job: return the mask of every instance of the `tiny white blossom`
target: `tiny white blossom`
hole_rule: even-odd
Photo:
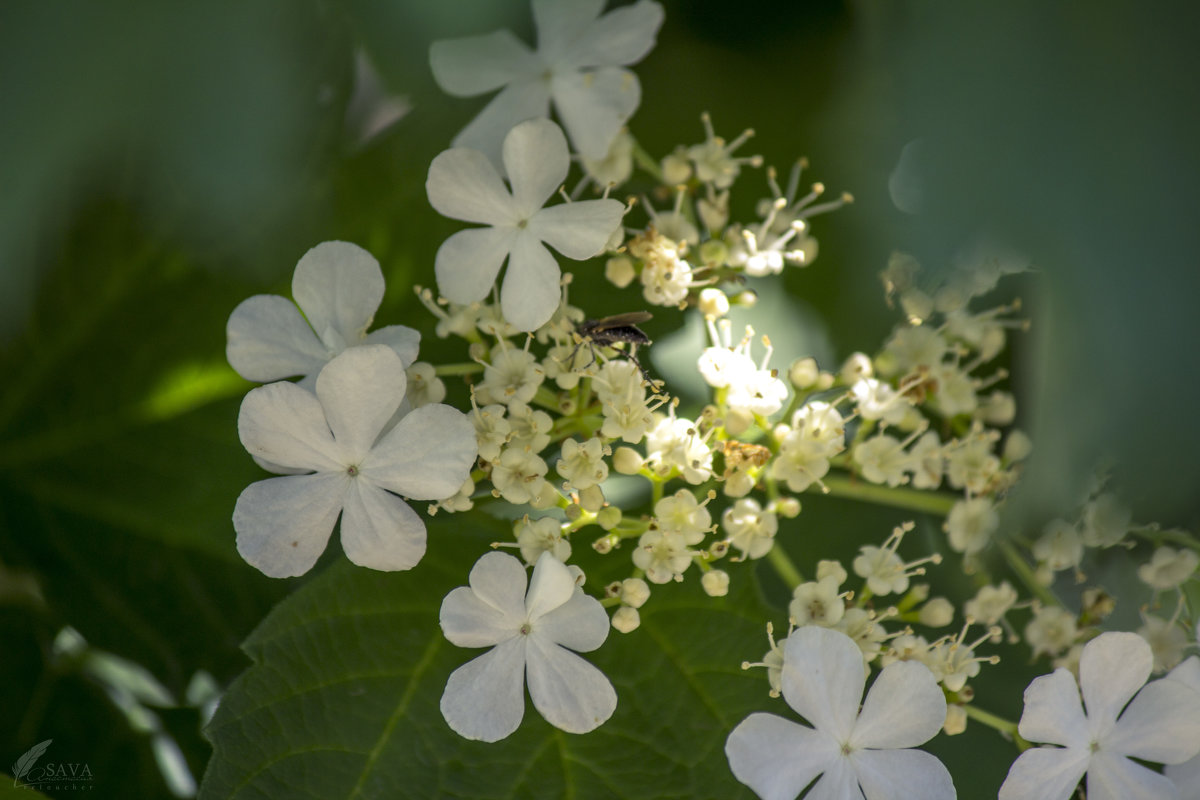
[[[533,354],[525,350],[515,348],[502,341],[491,350],[490,362],[485,365],[483,378],[475,387],[476,398],[481,403],[498,403],[507,405],[514,402],[527,403],[532,399],[545,377],[545,372]]]
[[[812,724],[811,728],[771,714],[755,713],[738,725],[725,743],[732,773],[765,800],[793,800],[815,779],[810,795],[831,800],[903,796],[935,800],[952,800],[956,795],[951,776],[938,758],[913,748],[938,734],[946,717],[946,699],[927,667],[916,661],[900,661],[883,668],[859,710],[867,677],[863,659],[852,641],[834,630],[809,626],[793,632],[783,645],[782,693],[789,706]]]
[[[549,120],[533,119],[515,126],[504,139],[503,158],[512,191],[484,154],[468,148],[455,148],[439,154],[430,165],[426,187],[431,204],[443,216],[489,226],[458,231],[441,245],[434,260],[439,291],[455,303],[470,303],[486,299],[506,258],[509,262],[501,290],[501,305],[505,319],[520,331],[534,331],[550,320],[560,303],[560,269],[547,244],[571,259],[584,260],[599,254],[620,222],[626,207],[612,199],[589,200],[542,208],[561,185],[569,171],[569,156],[563,132]]]
[[[320,369],[333,358],[351,346],[382,344],[392,348],[407,368],[417,357],[420,334],[409,327],[394,325],[367,333],[384,294],[384,279],[377,261],[366,251],[351,243],[333,241],[316,245],[301,258],[293,274],[292,291],[295,302],[276,295],[257,295],[242,302],[231,315],[227,327],[227,360],[238,374],[251,381],[268,382],[303,375],[302,385],[311,390]]]
[[[558,560],[564,562],[571,556],[571,544],[563,537],[562,524],[554,517],[543,517],[532,521],[527,515],[513,525],[522,558],[528,565],[535,565],[542,553],[549,552]]]
[[[632,116],[640,101],[640,86],[634,73],[622,68],[641,60],[653,46],[664,16],[660,4],[646,0],[600,15],[604,3],[579,0],[533,0],[533,14],[538,36],[537,51],[532,51],[506,29],[485,35],[433,42],[429,55],[434,78],[443,91],[458,97],[469,97],[504,88],[455,139],[453,144],[482,150],[496,161],[504,134],[522,120],[547,116],[552,101],[578,152],[591,159],[604,159],[623,124]]]
[[[769,511],[764,511],[755,499],[743,498],[738,500],[723,513],[722,526],[728,534],[732,545],[741,551],[743,558],[756,559],[765,556],[773,546],[775,536],[778,530],[778,520],[776,515]]]
[[[1082,559],[1084,550],[1083,542],[1075,526],[1063,519],[1055,519],[1047,524],[1041,537],[1034,544],[1032,550],[1034,557],[1051,569],[1056,571],[1078,567]]]
[[[1189,549],[1177,550],[1167,547],[1159,547],[1155,551],[1150,561],[1137,569],[1138,577],[1152,588],[1160,591],[1176,588],[1193,575],[1200,564],[1200,555]]]
[[[480,558],[470,572],[469,586],[453,589],[442,602],[439,621],[447,639],[460,647],[490,647],[494,648],[457,669],[448,680],[439,706],[449,726],[465,738],[493,742],[507,737],[519,727],[524,711],[524,687],[526,679],[534,706],[550,724],[570,733],[587,733],[606,721],[616,708],[617,696],[605,675],[574,652],[588,652],[597,649],[608,637],[609,619],[600,603],[577,588],[573,572],[547,552],[540,556],[527,586],[526,570],[513,556],[492,552]]]
[[[839,591],[840,582],[835,575],[826,575],[815,581],[802,583],[793,590],[793,598],[789,604],[789,617],[797,626],[816,625],[829,627],[839,623],[845,612],[845,602]]]
[[[1184,651],[1190,644],[1187,632],[1173,619],[1166,619],[1143,612],[1143,624],[1136,632],[1150,646],[1154,661],[1154,672],[1159,673],[1172,669],[1183,660]]]
[[[1070,672],[1062,668],[1033,680],[1025,691],[1025,706],[1018,728],[1020,735],[1031,742],[1045,742],[1058,747],[1036,747],[1022,753],[1012,766],[999,794],[1000,800],[1068,800],[1086,774],[1088,800],[1158,800],[1179,796],[1170,779],[1132,760],[1171,764],[1183,763],[1200,752],[1200,694],[1177,681],[1165,679],[1146,684],[1153,663],[1149,646],[1136,634],[1109,631],[1086,644],[1080,659],[1078,685]]]
[[[466,415],[446,405],[432,404],[416,408],[386,430],[405,394],[406,378],[403,363],[392,349],[381,344],[350,348],[329,362],[317,376],[314,393],[284,381],[253,389],[243,401],[238,421],[240,439],[251,454],[293,474],[253,483],[239,496],[233,515],[239,553],[251,564],[271,577],[290,577],[307,573],[324,549],[340,512],[342,548],[353,563],[381,570],[405,570],[414,566],[425,553],[426,530],[423,521],[398,495],[419,500],[442,500],[454,496],[467,480],[477,453],[475,430]]]
[[[1058,606],[1048,606],[1038,610],[1033,618],[1027,625],[1024,632],[1026,642],[1031,648],[1035,658],[1042,653],[1053,655],[1066,650],[1074,641],[1078,632],[1075,615]]]
[[[1121,542],[1132,527],[1132,514],[1113,494],[1101,494],[1088,503],[1083,512],[1083,533],[1085,544],[1095,547],[1109,547]]]
[[[950,546],[956,551],[970,555],[979,552],[986,547],[999,525],[999,517],[989,499],[980,497],[956,502],[948,515],[944,525]]]
[[[608,468],[603,459],[606,449],[601,439],[593,437],[581,444],[574,439],[566,439],[562,445],[562,458],[556,463],[556,471],[573,489],[584,490],[603,482],[608,477]]]
[[[548,469],[546,463],[537,454],[525,449],[509,446],[504,449],[492,469],[491,478],[494,487],[507,502],[516,505],[533,502],[536,496],[541,493],[546,482],[544,476]]]
[[[974,598],[965,604],[965,614],[986,625],[993,625],[1000,621],[1015,604],[1018,598],[1017,592],[1007,581],[1003,581],[998,587],[989,585],[981,587]]]

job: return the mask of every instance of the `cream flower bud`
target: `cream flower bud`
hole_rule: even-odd
[[[640,616],[638,611],[634,608],[627,606],[622,606],[614,612],[611,622],[613,628],[622,633],[629,633],[638,628],[640,624]]]
[[[1005,458],[1008,462],[1016,462],[1024,460],[1032,452],[1033,446],[1032,442],[1028,435],[1020,430],[1012,430],[1005,441],[1003,453]]]
[[[699,296],[699,307],[704,316],[715,318],[724,316],[729,312],[730,306],[729,300],[726,294],[718,288],[709,287],[702,290]]]
[[[637,276],[631,259],[626,256],[617,256],[607,260],[605,268],[605,278],[618,288],[626,288]]]
[[[739,436],[751,427],[754,423],[753,415],[746,410],[741,408],[731,408],[725,417],[725,429],[727,434],[734,437]]]
[[[633,608],[640,608],[649,599],[651,592],[649,585],[643,580],[639,578],[628,578],[620,583],[619,595],[622,603]]]
[[[949,600],[943,597],[935,597],[924,603],[919,612],[919,620],[921,624],[934,628],[948,626],[954,619],[954,606]]]
[[[677,185],[686,183],[692,176],[692,167],[685,151],[678,150],[663,158],[661,165],[663,183],[670,185]]]
[[[951,736],[960,734],[966,731],[968,717],[964,707],[957,704],[949,704],[947,708],[946,720],[943,726],[943,732],[947,735]]]
[[[792,385],[798,389],[807,389],[815,384],[820,374],[817,362],[810,357],[795,360],[790,366],[788,372],[788,378]]]
[[[607,506],[600,509],[597,513],[597,522],[603,530],[610,531],[622,520],[622,513],[621,509],[615,506]]]
[[[604,508],[605,498],[602,490],[599,485],[594,485],[580,491],[579,495],[582,508],[591,513],[595,514]]]
[[[873,377],[874,372],[871,360],[868,356],[860,352],[856,352],[850,355],[843,364],[840,371],[839,376],[843,383],[847,385],[852,385],[865,378]]]
[[[619,447],[615,452],[613,458],[613,468],[619,473],[627,475],[634,475],[639,473],[643,467],[644,461],[641,455],[636,451],[629,447]]]
[[[702,588],[710,597],[721,597],[727,595],[730,581],[729,575],[725,571],[717,569],[712,569],[702,575],[701,582]]]
[[[841,563],[835,560],[820,560],[817,565],[816,574],[818,582],[831,575],[835,580],[835,585],[839,586],[847,580],[848,576],[847,572]]]

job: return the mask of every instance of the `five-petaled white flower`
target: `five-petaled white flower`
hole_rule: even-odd
[[[529,119],[548,116],[551,100],[577,151],[591,160],[604,159],[623,124],[630,118],[640,102],[640,85],[634,73],[620,67],[639,62],[651,49],[663,20],[663,8],[656,2],[643,0],[600,16],[606,0],[533,0],[533,14],[538,33],[538,50],[532,51],[506,29],[484,35],[434,42],[429,54],[436,83],[451,96],[470,97],[505,87],[455,139],[453,144],[482,151],[497,165],[502,137],[516,124]]]
[[[560,301],[560,267],[544,243],[548,243],[565,256],[578,260],[590,258],[601,252],[623,217],[624,206],[616,200],[604,199],[575,202],[546,208],[542,207],[566,177],[570,165],[566,141],[559,127],[547,119],[525,121],[512,129],[504,139],[503,159],[512,189],[511,193],[497,171],[482,153],[468,148],[455,148],[439,154],[430,165],[426,187],[431,205],[444,216],[491,226],[464,230],[449,236],[436,253],[435,268],[439,291],[452,302],[466,304],[481,300],[489,294],[505,258],[509,261],[501,292],[501,307],[506,320],[521,331],[533,331],[551,319]]]
[[[249,380],[263,383],[303,375],[302,385],[312,390],[316,375],[326,363],[349,347],[379,343],[393,348],[407,369],[416,360],[421,334],[410,328],[394,324],[366,334],[384,294],[384,279],[377,261],[366,251],[351,243],[332,241],[313,246],[298,262],[291,285],[295,302],[276,295],[256,295],[240,303],[227,323],[227,359],[238,374]]]
[[[808,796],[828,799],[898,800],[902,798],[947,799],[957,796],[950,775],[942,763],[932,755],[912,748],[932,738],[941,728],[946,716],[946,700],[931,671],[918,661],[898,661],[882,669],[859,710],[867,675],[860,648],[844,633],[812,625],[792,632],[783,645],[782,692],[787,703],[815,727],[807,727],[767,713],[754,713],[735,728],[726,742],[726,752],[733,774],[765,800],[791,800],[820,775]]]
[[[423,521],[397,494],[411,499],[440,500],[455,495],[468,477],[477,453],[475,429],[466,415],[444,404],[429,404],[413,410],[385,431],[405,395],[406,377],[403,363],[393,350],[381,344],[351,348],[331,360],[316,377],[314,393],[286,381],[251,389],[242,403],[238,421],[240,439],[250,453],[286,472],[308,472],[267,479],[250,485],[238,498],[233,517],[238,549],[246,561],[271,577],[292,577],[308,572],[324,549],[340,512],[341,540],[347,557],[356,564],[380,570],[409,570],[425,553],[426,531]]]
[[[1180,796],[1171,780],[1131,759],[1168,764],[1179,764],[1200,753],[1200,693],[1177,680],[1165,679],[1146,684],[1154,663],[1150,646],[1135,633],[1109,632],[1096,637],[1084,647],[1079,663],[1079,685],[1065,668],[1033,680],[1024,692],[1024,710],[1017,731],[1026,739],[1060,746],[1029,748],[1015,760],[999,793],[1000,800],[1067,800],[1086,773],[1088,800],[1161,800]]]
[[[1187,761],[1176,765],[1169,765],[1164,768],[1164,774],[1178,787],[1182,800],[1194,800],[1200,797],[1200,754]],[[1166,675],[1166,679],[1178,681],[1200,694],[1200,657],[1191,656]]]
[[[440,624],[448,640],[461,647],[495,647],[456,670],[449,679],[440,702],[442,713],[450,727],[466,738],[491,742],[501,740],[516,730],[522,719],[525,705],[523,688],[526,676],[534,706],[550,724],[570,733],[585,733],[598,727],[612,715],[618,698],[605,675],[572,651],[592,652],[605,641],[610,623],[601,603],[577,589],[571,570],[547,551],[539,557],[527,588],[525,568],[512,556],[495,552],[482,555],[470,572],[468,587],[458,587],[448,594],[441,605]]]

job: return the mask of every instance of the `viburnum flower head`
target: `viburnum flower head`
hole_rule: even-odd
[[[860,709],[867,673],[860,648],[844,633],[812,625],[794,631],[783,644],[782,693],[789,706],[814,726],[808,727],[771,714],[754,713],[735,728],[725,744],[732,773],[765,800],[792,800],[817,778],[808,796],[829,799],[899,800],[905,798],[948,800],[957,796],[949,773],[936,757],[913,748],[938,734],[946,717],[946,699],[929,668],[915,661],[898,661],[882,669]]]
[[[305,574],[322,554],[340,512],[342,545],[349,559],[359,565],[381,570],[405,570],[414,566],[425,553],[426,531],[423,520],[397,495],[418,500],[443,500],[456,494],[469,476],[477,451],[474,426],[464,414],[444,404],[429,404],[411,411],[386,430],[405,395],[406,377],[403,363],[392,349],[381,344],[350,348],[330,361],[317,375],[314,393],[284,381],[250,390],[242,404],[238,421],[240,440],[251,454],[285,472],[306,472],[267,479],[250,485],[237,499],[233,517],[238,550],[246,561],[271,577],[290,577]]]
[[[479,36],[434,42],[429,53],[434,78],[442,89],[453,96],[470,97],[505,87],[455,139],[454,145],[474,148],[498,163],[500,143],[506,132],[525,119],[548,117],[551,100],[578,153],[591,160],[605,159],[618,132],[640,104],[640,85],[635,74],[621,67],[640,61],[653,46],[664,16],[659,3],[643,0],[600,16],[606,0],[533,0],[533,15],[538,34],[538,50],[532,51],[506,29]]]
[[[276,295],[256,295],[240,303],[227,323],[227,360],[237,373],[248,380],[264,383],[303,375],[302,385],[311,390],[317,374],[326,363],[351,346],[381,344],[392,347],[407,369],[417,359],[420,333],[402,325],[388,326],[366,334],[384,294],[384,278],[377,261],[368,252],[351,243],[334,241],[313,246],[299,261],[293,274],[292,291],[295,302]]]
[[[552,318],[561,298],[559,265],[545,244],[570,258],[583,261],[600,253],[621,221],[625,206],[613,199],[586,200],[542,208],[566,178],[570,164],[566,141],[558,126],[546,119],[533,119],[515,126],[504,139],[503,160],[511,191],[484,153],[461,147],[442,152],[431,163],[426,184],[430,204],[443,216],[489,226],[456,232],[440,246],[434,263],[439,292],[454,303],[467,304],[486,299],[506,259],[508,264],[501,290],[501,306],[505,319],[520,331],[534,331]]]
[[[1024,739],[1058,746],[1027,749],[1012,765],[999,794],[1000,800],[1067,800],[1074,792],[1086,774],[1088,800],[1156,800],[1179,797],[1179,791],[1169,778],[1132,760],[1171,764],[1183,763],[1200,752],[1200,693],[1179,681],[1165,678],[1146,685],[1154,660],[1149,645],[1134,633],[1110,632],[1099,635],[1084,647],[1079,664],[1079,684],[1066,668],[1035,679],[1025,690],[1025,707],[1017,730]]]
[[[470,572],[469,586],[453,589],[442,602],[439,621],[446,638],[459,647],[493,647],[490,651],[458,668],[449,678],[439,706],[449,726],[465,738],[493,742],[507,737],[519,727],[524,711],[524,685],[527,678],[533,705],[550,724],[570,733],[587,733],[606,721],[615,710],[617,699],[611,683],[600,671],[573,652],[589,652],[599,647],[608,635],[609,619],[600,603],[577,588],[572,572],[548,551],[539,557],[527,586],[526,570],[515,557],[495,552],[482,555]]]

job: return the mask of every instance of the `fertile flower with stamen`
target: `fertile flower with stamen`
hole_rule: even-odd
[[[924,574],[923,565],[927,563],[940,563],[942,557],[937,554],[906,563],[895,553],[905,533],[914,529],[914,523],[907,522],[894,529],[880,548],[868,545],[860,548],[860,555],[855,558],[852,567],[857,575],[865,579],[870,590],[874,595],[903,594],[908,590],[910,577]]]
[[[751,130],[747,130],[730,143],[715,134],[710,116],[705,112],[701,117],[705,132],[705,141],[688,149],[687,154],[694,164],[696,177],[702,182],[711,183],[718,189],[728,189],[737,177],[743,164],[758,168],[763,163],[760,155],[739,157],[732,154],[755,133]]]
[[[722,526],[730,537],[731,544],[742,552],[742,558],[755,559],[765,556],[773,546],[775,536],[778,530],[778,520],[775,514],[769,511],[764,511],[756,500],[749,498],[742,498],[724,512],[722,519]]]
[[[835,576],[827,575],[816,581],[801,583],[793,591],[793,598],[788,605],[789,617],[797,626],[814,625],[829,627],[839,623],[845,612],[845,598],[839,591],[839,582]]]

